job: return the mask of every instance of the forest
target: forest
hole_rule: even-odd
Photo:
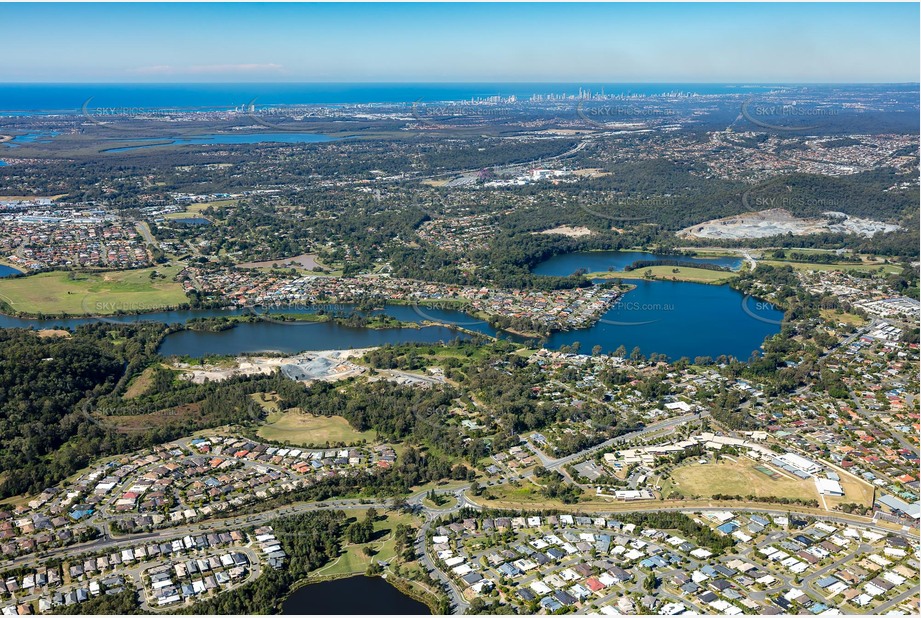
[[[288,557],[283,569],[265,568],[259,578],[238,588],[180,609],[182,613],[197,615],[245,615],[278,613],[284,599],[296,584],[307,577],[309,573],[337,557],[340,549],[347,519],[343,511],[316,511],[273,520],[269,523]]]

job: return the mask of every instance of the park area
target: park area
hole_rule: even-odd
[[[400,524],[417,527],[418,523],[412,515],[405,513],[389,512],[384,515],[377,515],[374,520],[374,530],[371,541],[367,543],[344,543],[339,556],[329,563],[311,573],[311,577],[339,577],[365,573],[372,562],[387,562],[396,558],[396,527]],[[361,509],[345,510],[346,515],[355,520],[364,519],[366,511]]]
[[[344,418],[337,416],[316,416],[293,409],[284,411],[275,411],[270,413],[264,425],[259,428],[258,435],[270,441],[301,446],[325,447],[327,444],[332,445],[342,444],[346,445],[364,442],[373,443],[376,439],[376,433],[372,430],[360,432],[354,429]]]
[[[184,303],[188,300],[180,284],[172,280],[181,268],[177,266],[160,266],[135,270],[95,272],[48,272],[26,277],[0,279],[0,302],[6,303],[12,311],[33,314],[109,315],[121,312],[133,313],[166,310]]]
[[[646,279],[648,274],[653,278],[659,280],[671,280],[713,284],[721,284],[737,276],[737,272],[709,269],[663,265],[639,268],[628,272],[624,271],[609,271],[587,274],[587,278],[620,279]]]

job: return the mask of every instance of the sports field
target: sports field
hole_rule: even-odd
[[[813,479],[800,479],[788,474],[777,473],[773,478],[767,474],[758,470],[759,467],[765,467],[741,456],[734,461],[723,459],[715,463],[700,464],[696,463],[680,466],[671,472],[670,480],[681,493],[689,497],[699,496],[708,497],[717,494],[747,496],[810,499],[819,499]]]
[[[41,314],[108,315],[121,312],[138,312],[162,310],[188,302],[180,284],[172,280],[180,270],[180,266],[159,266],[145,269],[103,272],[48,272],[26,277],[0,279],[0,301],[5,302],[14,311],[32,314]],[[165,277],[152,280],[149,275],[154,271]]]

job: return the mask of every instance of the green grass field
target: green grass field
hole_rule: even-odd
[[[855,326],[861,326],[867,322],[867,320],[857,315],[843,311],[839,313],[837,310],[831,309],[820,309],[820,315],[824,318],[836,322],[841,322]]]
[[[320,445],[342,443],[356,443],[364,440],[370,443],[376,441],[376,433],[372,430],[360,432],[352,428],[344,418],[336,416],[328,417],[316,416],[293,410],[275,412],[270,414],[265,425],[261,426],[257,432],[259,436],[269,440],[305,446],[310,445]]]
[[[387,513],[385,517],[374,522],[374,540],[366,544],[347,544],[342,547],[339,557],[328,564],[312,572],[311,576],[319,577],[340,576],[365,573],[372,561],[389,561],[396,557],[394,531],[397,525],[401,523],[415,526],[416,522],[412,515],[400,513]],[[365,516],[365,510],[345,510],[348,516],[360,519]],[[369,556],[362,551],[365,546],[369,546],[373,551],[373,555]]]
[[[189,204],[184,211],[180,212],[170,213],[164,215],[164,219],[183,219],[188,218],[201,217],[204,211],[211,207],[218,208],[228,206],[236,205],[237,200],[232,199],[210,202]]]
[[[775,260],[759,260],[758,263],[769,265],[776,267],[790,266],[796,270],[831,271],[850,271],[871,272],[878,271],[881,267],[884,273],[889,274],[895,274],[901,272],[901,267],[893,264],[869,263],[818,264],[802,262],[795,262]]]
[[[736,461],[721,460],[716,463],[682,465],[671,472],[670,483],[663,485],[663,494],[667,495],[672,486],[688,497],[698,496],[707,497],[717,494],[765,497],[819,499],[813,479],[802,480],[788,475],[781,475],[775,480],[756,470],[757,463],[740,456]]]
[[[27,277],[0,280],[0,301],[7,303],[12,310],[32,314],[41,314],[108,315],[121,312],[140,312],[161,310],[184,303],[187,299],[179,283],[173,281],[174,276],[180,271],[180,266],[160,266],[136,270],[86,273],[56,272],[42,273]],[[154,271],[166,277],[151,281],[150,274]]]
[[[716,284],[726,282],[737,276],[736,272],[721,271],[697,268],[688,268],[663,265],[637,269],[629,272],[615,271],[611,272],[607,271],[586,274],[587,278],[628,279],[645,279],[644,274],[649,270],[657,280],[672,280]]]

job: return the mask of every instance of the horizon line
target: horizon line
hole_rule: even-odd
[[[247,84],[296,85],[415,85],[425,84],[440,85],[492,84],[513,85],[577,85],[581,84],[630,85],[728,85],[732,86],[797,85],[835,86],[858,85],[921,85],[919,81],[842,81],[832,82],[810,81],[785,81],[781,80],[763,81],[746,80],[742,81],[615,81],[593,80],[559,81],[424,81],[399,81],[113,81],[0,81],[0,86],[13,85],[187,85],[236,85]]]

